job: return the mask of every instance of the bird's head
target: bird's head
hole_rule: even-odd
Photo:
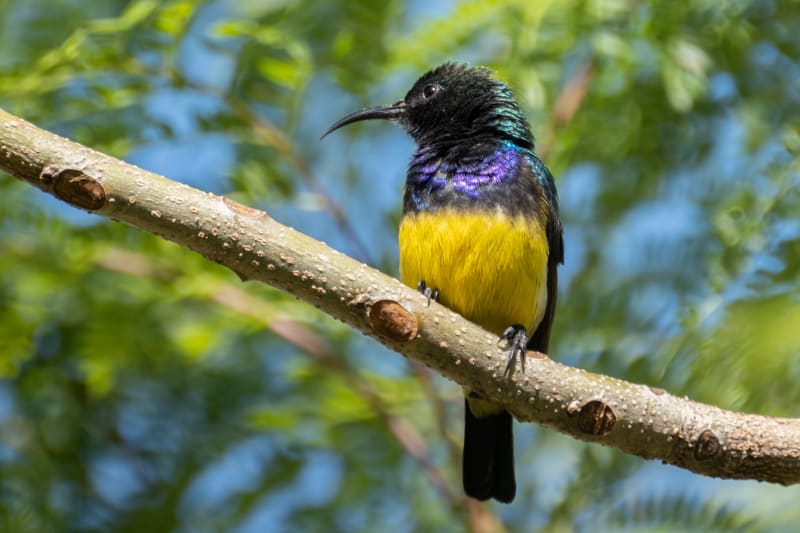
[[[323,137],[341,127],[359,121],[371,119],[392,119],[402,125],[420,146],[446,146],[466,141],[495,140],[509,141],[523,148],[533,148],[533,139],[526,121],[508,86],[494,77],[488,69],[456,63],[445,63],[420,77],[403,99],[391,105],[365,109],[348,115],[332,125]]]

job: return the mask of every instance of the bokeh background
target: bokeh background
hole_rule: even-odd
[[[336,119],[363,106],[396,102],[422,72],[450,58],[489,66],[513,87],[532,124],[538,151],[556,176],[567,240],[551,354],[560,361],[732,409],[778,416],[800,415],[800,217],[800,3],[774,0],[693,0],[447,1],[107,0],[0,0],[0,106],[43,127],[151,170],[269,211],[272,216],[389,273],[397,274],[396,232],[405,167],[413,146],[400,129],[384,122],[353,126],[319,142],[319,135]],[[530,424],[516,426],[519,495],[513,505],[469,506],[461,495],[458,464],[463,405],[458,388],[279,291],[240,281],[232,273],[166,241],[66,206],[5,175],[0,177],[0,530],[12,532],[89,531],[261,532],[302,531],[674,531],[791,531],[800,523],[800,488],[715,480],[578,441]]]

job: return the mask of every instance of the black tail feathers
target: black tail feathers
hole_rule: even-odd
[[[476,417],[470,409],[469,404],[465,398],[465,427],[463,461],[463,479],[464,489],[467,495],[478,500],[486,500],[493,498],[504,503],[509,503],[514,499],[516,491],[515,475],[514,471],[512,417],[506,410],[483,418]]]

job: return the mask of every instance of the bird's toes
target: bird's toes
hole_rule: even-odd
[[[504,375],[507,376],[513,373],[515,360],[519,357],[522,370],[524,373],[528,338],[526,328],[520,324],[516,324],[508,327],[500,337],[499,341],[506,341],[509,347],[509,356]]]
[[[439,295],[439,290],[428,287],[424,280],[419,280],[417,287],[417,291],[424,295],[427,299],[427,305],[429,306],[431,301],[438,301]]]

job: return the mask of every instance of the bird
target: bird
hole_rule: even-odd
[[[402,99],[391,105],[366,108],[341,118],[326,131],[322,138],[342,127],[362,120],[387,119],[401,125],[417,144],[407,169],[398,239],[401,281],[431,298],[507,341],[509,352],[505,375],[513,374],[518,360],[523,372],[527,349],[547,353],[557,296],[557,269],[564,259],[563,230],[559,215],[557,191],[552,174],[535,152],[534,139],[527,121],[509,86],[487,68],[449,61],[423,74]],[[516,491],[511,413],[472,390],[465,390],[465,422],[462,467],[463,488],[467,496],[483,501],[513,502]]]

